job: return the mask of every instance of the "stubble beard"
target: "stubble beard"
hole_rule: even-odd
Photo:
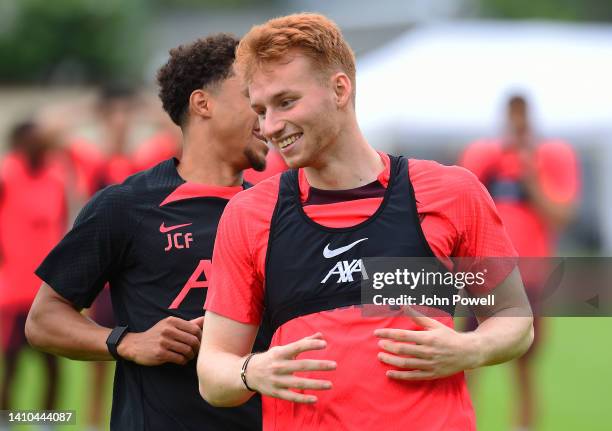
[[[259,155],[251,148],[247,148],[244,150],[244,154],[251,168],[257,172],[261,172],[265,170],[266,166],[266,158]]]

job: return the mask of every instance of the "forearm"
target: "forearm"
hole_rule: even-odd
[[[533,340],[534,334],[532,317],[516,317],[516,313],[512,317],[512,310],[508,309],[483,321],[474,332],[467,334],[472,340],[477,359],[475,363],[475,367],[479,367],[503,363],[519,357],[527,351]]]
[[[197,367],[200,393],[205,400],[213,406],[222,407],[232,407],[242,404],[248,400],[254,393],[246,389],[244,384],[241,379],[240,374],[242,366],[246,357],[242,357],[231,353],[223,352],[212,349],[202,349],[199,354]]]
[[[518,267],[515,267],[501,284],[497,286],[493,291],[489,292],[495,296],[495,306],[476,306],[472,309],[479,322],[478,328],[473,332],[466,334],[476,347],[476,356],[475,367],[492,365],[508,361],[520,356],[527,351],[533,340],[533,320],[531,308],[523,286]]]
[[[41,301],[37,298],[32,307],[26,323],[26,336],[29,342],[33,347],[46,352],[79,360],[113,360],[106,346],[106,340],[112,329],[99,326],[68,304],[55,300]]]

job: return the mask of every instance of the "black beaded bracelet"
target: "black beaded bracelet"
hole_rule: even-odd
[[[252,392],[257,392],[257,391],[253,389],[248,385],[246,377],[246,372],[248,364],[251,359],[256,353],[252,353],[247,356],[247,357],[244,362],[241,369],[240,376],[247,390],[251,391]]]

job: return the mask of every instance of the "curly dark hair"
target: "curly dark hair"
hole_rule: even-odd
[[[239,40],[232,35],[223,33],[219,33],[170,50],[170,57],[167,63],[157,72],[157,82],[160,87],[159,94],[164,109],[178,126],[183,126],[191,94],[194,90],[215,84],[229,77],[232,73],[232,66],[235,59],[235,49]]]

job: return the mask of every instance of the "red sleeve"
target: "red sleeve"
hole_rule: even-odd
[[[458,271],[478,271],[482,268],[488,268],[486,290],[498,285],[507,275],[513,267],[517,254],[508,236],[491,197],[475,175],[463,168],[455,166],[444,166],[432,161],[410,160],[410,174],[414,189],[419,215],[422,219],[422,229],[429,244],[436,256],[448,267]],[[513,259],[486,259],[491,257],[509,257]],[[474,258],[459,260],[450,258]]]
[[[278,175],[261,183],[253,188],[237,194],[228,204],[220,220],[213,253],[212,272],[205,305],[205,309],[243,323],[259,325],[261,321],[264,298],[264,284],[265,256],[271,217],[275,206],[279,180]]]
[[[516,252],[497,212],[494,202],[483,184],[472,174],[465,170],[458,174],[462,177],[457,201],[458,211],[457,222],[463,239],[458,244],[456,256],[477,257],[516,257]]]
[[[417,202],[417,209],[422,219],[422,227],[427,240],[435,254],[439,257],[514,257],[516,254],[493,202],[487,191],[474,174],[463,168],[455,166],[445,166],[435,162],[422,160],[410,160],[410,175],[413,185]]]
[[[473,286],[469,288],[470,292],[483,294],[497,287],[509,274],[515,267],[518,255],[497,212],[494,202],[486,189],[471,172],[463,170],[457,174],[462,178],[460,189],[456,190],[458,194],[457,204],[458,216],[458,228],[461,233],[461,240],[458,242],[455,257],[475,257],[475,259],[467,259],[460,262],[457,269],[465,271],[486,273],[486,283],[482,287]]]
[[[578,193],[579,185],[578,163],[573,149],[567,144],[561,141],[554,141],[541,144],[538,148],[537,166],[543,190],[550,199],[558,203],[572,203],[576,198]]]

